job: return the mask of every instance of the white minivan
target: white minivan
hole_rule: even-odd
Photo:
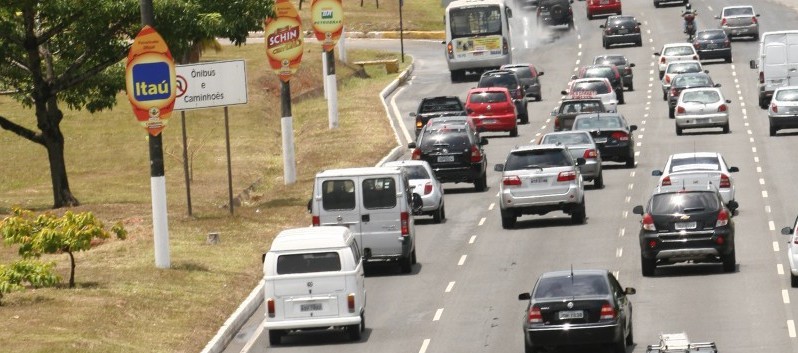
[[[798,85],[798,30],[766,32],[761,35],[758,60],[750,60],[750,67],[753,69],[759,69],[759,95],[758,100],[760,108],[767,109],[770,103],[775,89],[781,87]]]
[[[406,173],[400,167],[364,167],[327,170],[316,174],[312,197],[308,206],[314,226],[329,226],[334,225],[348,227],[354,234],[366,261],[397,261],[403,273],[409,273],[416,262],[415,247],[415,233],[413,213],[413,205],[419,207],[423,206],[420,196],[412,193]]]
[[[270,345],[280,344],[283,336],[292,331],[337,328],[343,328],[351,340],[359,340],[365,328],[365,316],[366,294],[363,264],[359,247],[353,233],[347,227],[307,227],[283,230],[273,241],[270,249],[263,257],[264,291],[266,314],[264,326],[269,332]]]

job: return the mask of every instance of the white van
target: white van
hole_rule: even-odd
[[[348,227],[354,234],[366,261],[398,261],[403,273],[409,273],[416,262],[413,210],[414,198],[417,206],[421,208],[422,202],[419,195],[413,196],[406,174],[399,167],[365,167],[328,170],[316,174],[312,198],[309,203],[313,226],[326,226],[335,225]]]
[[[760,36],[759,56],[757,60],[750,60],[750,67],[753,69],[759,68],[759,106],[763,109],[767,109],[769,105],[776,88],[787,86],[793,86],[798,85],[798,30],[766,32]]]
[[[263,326],[268,329],[270,345],[276,345],[281,343],[282,336],[291,331],[336,328],[343,328],[351,339],[356,341],[360,339],[365,327],[366,290],[364,284],[364,271],[360,250],[354,235],[345,227],[307,227],[284,230],[273,240],[270,250],[264,256],[263,263],[266,316]]]

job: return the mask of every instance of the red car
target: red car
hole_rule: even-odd
[[[592,20],[594,16],[599,15],[604,15],[613,14],[622,15],[622,9],[621,0],[587,0],[587,18]]]
[[[511,137],[518,136],[517,120],[517,113],[515,109],[515,105],[508,89],[504,87],[487,87],[483,88],[473,88],[468,91],[465,104],[466,112],[472,120],[478,131],[509,131]]]

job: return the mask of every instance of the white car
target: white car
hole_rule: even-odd
[[[717,188],[724,202],[728,205],[735,199],[735,187],[734,180],[731,174],[740,171],[737,167],[729,166],[721,154],[716,152],[692,152],[674,154],[669,157],[663,170],[654,170],[651,175],[660,177],[656,187],[664,191],[677,190],[697,185],[713,184]],[[731,211],[735,210],[729,207]]]
[[[770,105],[768,108],[768,113],[770,136],[775,136],[778,130],[790,128],[798,128],[798,86],[778,87],[774,92]]]
[[[436,177],[428,162],[423,160],[399,160],[385,163],[383,166],[390,167],[400,167],[407,173],[408,181],[413,192],[421,196],[423,203],[422,209],[417,214],[431,215],[435,223],[441,223],[445,218],[444,197],[443,199],[444,192],[442,184]]]
[[[572,80],[569,84],[567,89],[561,92],[562,94],[567,96],[567,98],[591,98],[593,97],[600,98],[605,108],[608,112],[617,112],[618,99],[612,86],[608,79],[603,77],[602,78],[595,77],[591,78],[581,78]]]
[[[789,241],[787,242],[788,246],[787,255],[790,268],[791,287],[798,287],[798,217],[796,219],[791,227],[786,227],[782,228],[781,233],[790,237]]]
[[[722,93],[719,88],[713,87],[704,87],[700,88],[690,88],[682,91],[677,102],[674,114],[677,135],[682,135],[683,129],[696,128],[721,127],[724,133],[730,133],[728,105],[731,101],[724,98]]]
[[[683,42],[685,43],[673,43],[665,44],[660,52],[655,52],[654,55],[659,57],[658,63],[659,77],[662,80],[667,64],[674,61],[687,60],[699,60],[699,57],[692,43]]]
[[[679,61],[673,61],[667,64],[663,75],[661,81],[664,102],[668,100],[668,91],[670,90],[672,79],[677,75],[687,73],[695,73],[704,72],[702,65],[699,60],[683,60]]]

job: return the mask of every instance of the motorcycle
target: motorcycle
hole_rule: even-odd
[[[687,38],[689,42],[693,42],[696,31],[695,20],[695,15],[691,13],[686,13],[683,17],[685,21],[685,33],[687,34]]]

